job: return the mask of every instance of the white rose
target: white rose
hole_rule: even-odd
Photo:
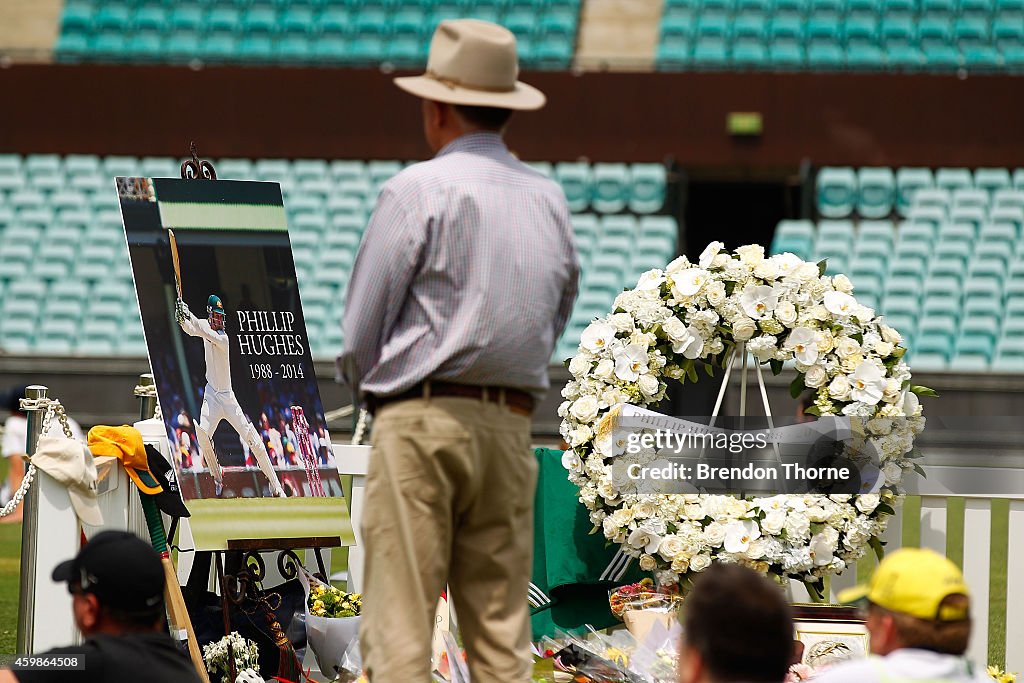
[[[602,380],[608,380],[612,377],[614,369],[614,362],[610,359],[603,359],[599,361],[592,374],[595,377]]]
[[[595,419],[599,410],[597,397],[593,395],[588,394],[581,397],[575,401],[570,409],[570,413],[578,422],[589,423]]]
[[[736,253],[739,255],[742,262],[747,265],[754,266],[764,260],[764,249],[763,245],[754,244],[742,246],[736,249]]]
[[[775,317],[784,324],[790,326],[796,321],[797,317],[796,309],[792,302],[787,301],[783,301],[775,308]]]
[[[810,524],[808,518],[804,514],[797,512],[793,512],[788,516],[784,527],[787,535],[787,538],[790,542],[802,540],[808,536],[810,532]]]
[[[668,561],[672,561],[678,556],[684,553],[685,548],[685,544],[679,536],[675,535],[670,535],[663,538],[658,551],[661,556]]]
[[[759,538],[750,542],[745,553],[746,557],[750,559],[755,560],[762,558],[765,553],[765,546],[764,539]]]
[[[705,554],[701,554],[692,557],[689,564],[691,571],[700,572],[706,570],[710,565],[712,561],[710,556]]]
[[[657,568],[657,563],[656,559],[652,555],[645,554],[641,556],[639,562],[639,566],[642,571],[652,571]]]
[[[706,288],[706,294],[709,304],[713,306],[719,306],[725,301],[727,296],[726,289],[723,283],[719,281],[713,281]]]
[[[660,384],[657,378],[650,374],[641,375],[638,381],[641,392],[648,397],[652,397],[656,395],[660,388]]]
[[[804,384],[810,388],[817,388],[822,386],[827,379],[827,374],[824,368],[820,365],[814,365],[807,370],[804,377]]]
[[[880,498],[878,494],[872,494],[862,494],[855,497],[855,506],[862,514],[871,514],[877,507],[880,501]]]
[[[616,331],[620,333],[628,334],[632,333],[635,325],[633,317],[628,313],[616,313],[608,317],[608,322],[615,327]]]
[[[902,467],[898,464],[894,462],[889,462],[884,465],[882,469],[885,476],[887,485],[897,485],[902,481],[903,473]]]
[[[774,261],[768,260],[764,260],[754,266],[753,274],[757,277],[766,280],[775,279],[779,276],[779,270],[777,265]]]
[[[840,274],[833,277],[832,282],[834,288],[841,293],[850,294],[853,289],[853,284],[847,276],[843,274]]]
[[[570,434],[569,442],[571,446],[575,447],[581,445],[592,438],[593,434],[592,430],[585,425],[583,425],[573,430]]]
[[[834,399],[841,401],[845,401],[849,400],[851,388],[848,378],[844,375],[840,374],[833,379],[828,388],[830,396]]]
[[[582,355],[577,355],[570,360],[569,370],[572,375],[579,378],[586,374],[590,369],[592,364],[590,360]]]
[[[880,329],[883,340],[894,345],[900,344],[903,340],[902,336],[898,331],[891,327],[883,324]]]
[[[761,528],[766,533],[774,535],[781,533],[786,519],[786,510],[770,510],[761,523]]]
[[[753,336],[756,331],[756,325],[752,319],[744,317],[734,320],[732,324],[733,336],[738,341],[747,341]]]
[[[835,345],[836,353],[841,359],[846,358],[860,351],[860,346],[854,339],[845,336],[838,339]]]
[[[712,522],[703,530],[703,537],[704,543],[710,547],[716,547],[721,545],[725,538],[726,530],[724,526],[718,522]]]
[[[566,470],[575,471],[581,471],[583,465],[582,461],[575,451],[571,449],[564,451],[561,460],[562,465]]]
[[[796,268],[794,275],[801,283],[807,283],[819,279],[819,269],[816,263],[805,263]]]
[[[874,352],[884,359],[891,355],[894,349],[894,345],[892,343],[884,341],[878,341],[873,348]]]

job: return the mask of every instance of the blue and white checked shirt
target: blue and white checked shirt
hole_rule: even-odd
[[[384,396],[400,393],[427,379],[519,388],[541,396],[548,387],[548,365],[556,342],[564,328],[576,297],[579,271],[568,207],[560,186],[514,158],[497,133],[475,133],[462,136],[442,149],[434,159],[408,167],[385,184],[364,235],[349,283],[343,321],[344,350],[338,358],[338,368],[349,384],[361,392]]]

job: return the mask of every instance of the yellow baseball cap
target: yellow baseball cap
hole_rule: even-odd
[[[924,620],[943,621],[961,621],[969,618],[969,608],[941,604],[948,596],[960,594],[969,597],[969,591],[960,569],[951,561],[933,550],[917,548],[902,548],[885,557],[867,584],[860,585],[840,592],[838,596],[840,602],[849,603],[865,599],[887,610],[907,614]]]
[[[100,425],[92,428],[88,434],[88,445],[94,456],[112,456],[121,460],[126,472],[139,489],[144,493],[154,495],[162,492],[163,488],[149,470],[148,458],[141,434],[136,428],[126,425],[118,427]]]

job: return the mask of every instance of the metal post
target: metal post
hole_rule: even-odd
[[[140,420],[152,419],[155,415],[157,404],[157,399],[155,395],[143,394],[138,394],[140,401]],[[138,383],[139,387],[151,387],[155,386],[155,380],[152,373],[144,373],[139,376]]]
[[[39,496],[37,487],[30,487],[24,498],[21,556],[17,648],[18,654],[31,654],[34,650],[34,622],[37,561]],[[26,409],[27,417],[27,434],[26,453],[30,455],[34,454],[41,434],[46,411],[37,405]],[[26,399],[36,401],[47,398],[48,388],[40,385],[32,385],[26,388]]]

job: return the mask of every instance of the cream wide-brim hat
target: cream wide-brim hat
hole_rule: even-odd
[[[515,35],[507,29],[494,23],[471,19],[442,20],[433,35],[425,74],[420,76],[395,78],[395,84],[407,92],[424,99],[458,105],[491,107],[517,110],[535,110],[544,106],[546,99],[541,91],[518,80],[518,64]]]

